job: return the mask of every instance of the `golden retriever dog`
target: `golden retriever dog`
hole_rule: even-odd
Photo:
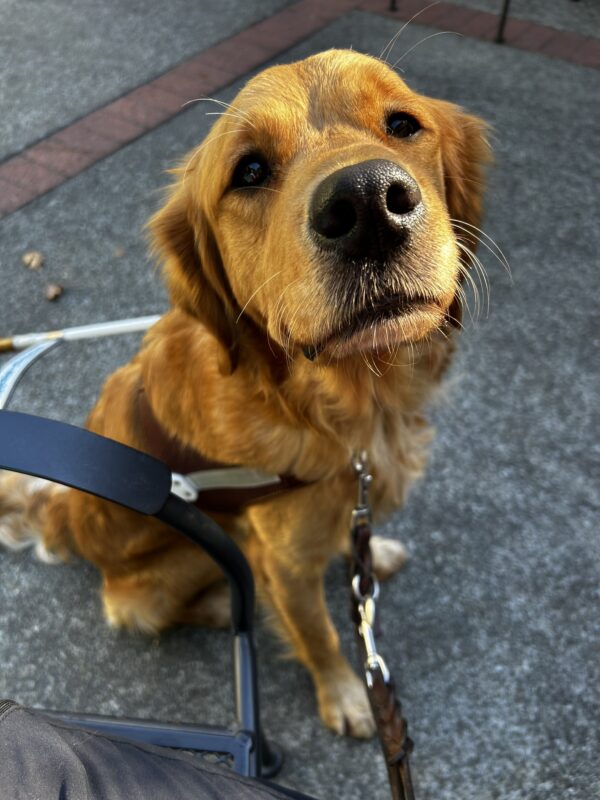
[[[293,64],[272,67],[251,79],[180,168],[163,207],[150,220],[149,229],[170,290],[173,306],[147,334],[136,357],[109,377],[86,425],[93,431],[156,455],[144,416],[177,448],[230,465],[243,465],[295,478],[299,486],[217,517],[250,559],[261,597],[282,636],[313,677],[321,719],[334,731],[368,738],[375,730],[364,686],[345,658],[325,604],[323,576],[332,557],[348,551],[349,520],[357,489],[350,461],[354,451],[367,449],[375,479],[371,500],[378,515],[399,507],[410,484],[422,473],[430,434],[423,412],[448,363],[460,317],[463,278],[467,275],[480,222],[483,172],[489,157],[485,123],[452,104],[416,94],[382,61],[350,51],[332,50]],[[5,474],[0,485],[0,536],[13,546],[36,534],[41,555],[78,553],[101,570],[103,608],[110,624],[152,632],[180,623],[223,625],[227,620],[227,593],[219,571],[197,547],[163,525],[100,500],[24,477]],[[374,537],[374,563],[380,578],[392,574],[406,558],[402,544]]]

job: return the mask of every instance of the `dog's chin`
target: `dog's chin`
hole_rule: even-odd
[[[446,304],[439,298],[429,298],[422,296],[407,296],[403,294],[393,294],[373,301],[352,316],[345,316],[316,342],[303,347],[304,355],[313,362],[316,358],[329,361],[346,358],[356,354],[366,353],[385,354],[397,350],[399,346],[417,343],[433,331],[446,324]]]
[[[415,343],[423,339],[434,330],[443,325],[445,317],[442,307],[430,303],[418,302],[405,309],[399,315],[379,319],[374,318],[357,327],[351,324],[348,328],[329,338],[319,349],[319,355],[325,358],[339,359],[366,352],[381,354],[392,352],[403,344]]]

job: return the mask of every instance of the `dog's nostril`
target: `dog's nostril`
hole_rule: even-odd
[[[421,195],[418,186],[400,183],[394,183],[388,189],[386,196],[386,205],[388,210],[393,214],[400,215],[407,214],[414,210],[419,204],[421,200]]]
[[[344,199],[337,199],[330,203],[316,215],[314,222],[315,230],[323,236],[329,239],[337,239],[349,233],[355,225],[357,220],[356,210],[350,200]]]

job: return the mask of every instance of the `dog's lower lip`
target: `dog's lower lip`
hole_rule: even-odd
[[[360,311],[350,322],[330,338],[348,339],[369,325],[380,323],[393,318],[405,315],[418,306],[428,302],[424,297],[407,297],[406,295],[396,294],[376,301],[370,306]]]
[[[395,318],[401,317],[426,306],[431,306],[432,301],[420,296],[409,297],[405,295],[396,294],[388,297],[379,299],[370,306],[362,310],[345,325],[339,328],[317,344],[304,346],[303,351],[306,358],[313,361],[330,345],[336,342],[347,342],[370,325],[378,325]]]

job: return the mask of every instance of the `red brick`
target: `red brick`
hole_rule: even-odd
[[[509,18],[506,23],[504,31],[504,39],[507,44],[512,44],[512,41],[522,36],[527,36],[530,32],[532,28],[538,28],[539,26],[531,22],[519,19]]]
[[[204,53],[202,53],[177,68],[182,77],[188,80],[196,82],[196,97],[208,94],[226,86],[239,77],[238,72],[216,67],[208,62],[204,57]]]
[[[440,2],[426,9],[421,13],[419,15],[415,21],[416,23],[436,27],[444,27],[445,23],[445,18],[452,13],[453,9],[448,7],[448,4]]]
[[[543,45],[550,41],[558,32],[552,28],[540,25],[532,24],[527,28],[510,40],[510,45],[522,49],[533,51],[539,51]]]
[[[561,31],[541,47],[541,52],[547,55],[558,58],[570,59],[583,47],[586,42],[586,37],[572,32]]]
[[[586,43],[578,54],[576,63],[590,67],[600,68],[600,40],[596,39],[588,38]]]
[[[280,44],[276,38],[273,38],[269,41],[259,41],[255,35],[252,27],[243,30],[230,39],[226,40],[215,47],[230,45],[235,48],[247,49],[254,52],[257,57],[261,55],[265,60],[281,50]],[[277,26],[279,28],[277,17],[273,17],[264,22],[271,23],[273,27]]]
[[[267,49],[273,54],[273,47],[277,47],[277,51],[284,49],[291,46],[298,41],[298,35],[293,26],[289,24],[289,18],[280,19],[280,15],[276,15],[252,26],[247,32],[251,35],[253,40],[257,45]]]
[[[362,10],[368,11],[374,13],[383,14],[388,11],[389,7],[389,2],[386,2],[386,0],[360,0],[358,7]]]
[[[456,6],[451,6],[446,4],[448,10],[446,15],[440,21],[441,27],[450,31],[463,34],[465,29],[469,25],[478,14],[478,12],[468,8]]]
[[[32,200],[38,195],[34,188],[26,188],[18,186],[7,181],[2,180],[1,175],[1,171],[2,167],[0,165],[0,218],[9,214],[17,210]]]
[[[497,15],[489,14],[486,12],[476,12],[470,21],[466,21],[462,28],[461,32],[465,35],[489,40],[495,38],[499,23],[499,19]]]
[[[63,182],[63,176],[41,164],[28,159],[25,154],[20,154],[5,162],[0,165],[0,178],[6,181],[32,191],[36,194],[45,192]]]
[[[134,90],[130,94],[131,98],[135,100],[135,102],[148,107],[160,109],[172,115],[178,112],[181,105],[178,98],[171,93],[162,91],[156,86],[153,81]]]
[[[100,109],[86,116],[82,121],[89,128],[100,136],[110,140],[117,145],[121,145],[131,141],[143,134],[146,131],[144,127],[118,116],[111,112],[111,104]]]
[[[271,54],[262,47],[257,46],[245,41],[239,41],[235,36],[208,49],[202,53],[202,61],[210,66],[227,70],[239,76],[257,67],[269,58]]]
[[[75,175],[87,168],[92,163],[89,154],[74,150],[58,141],[54,136],[35,145],[27,150],[27,158],[47,167],[56,172],[66,177]]]
[[[416,14],[431,4],[432,0],[397,0],[397,8],[395,12],[401,19],[409,19]],[[369,10],[385,12],[389,11],[389,0],[363,0],[360,5]]]
[[[176,96],[182,105],[187,101],[197,97],[201,88],[198,78],[191,78],[186,75],[185,71],[179,67],[158,78],[153,82],[163,91],[169,92]]]
[[[323,27],[328,20],[313,6],[302,3],[287,8],[260,24],[265,28],[259,29],[257,41],[268,53],[270,57],[284,50],[289,46]],[[270,27],[272,31],[272,37],[269,33]]]
[[[360,0],[319,0],[301,0],[299,2],[290,7],[295,11],[303,14],[307,13],[319,18],[324,22],[330,21],[360,6]],[[390,4],[385,0],[377,0],[379,5],[383,8]],[[276,14],[273,19],[280,15]]]
[[[112,152],[116,149],[116,143],[111,139],[93,130],[87,123],[85,117],[54,135],[54,139],[61,144],[73,150],[87,154],[96,160]]]
[[[144,130],[150,130],[171,117],[172,113],[152,104],[143,102],[138,103],[134,97],[135,91],[117,100],[110,104],[107,108],[111,113],[130,122]]]

